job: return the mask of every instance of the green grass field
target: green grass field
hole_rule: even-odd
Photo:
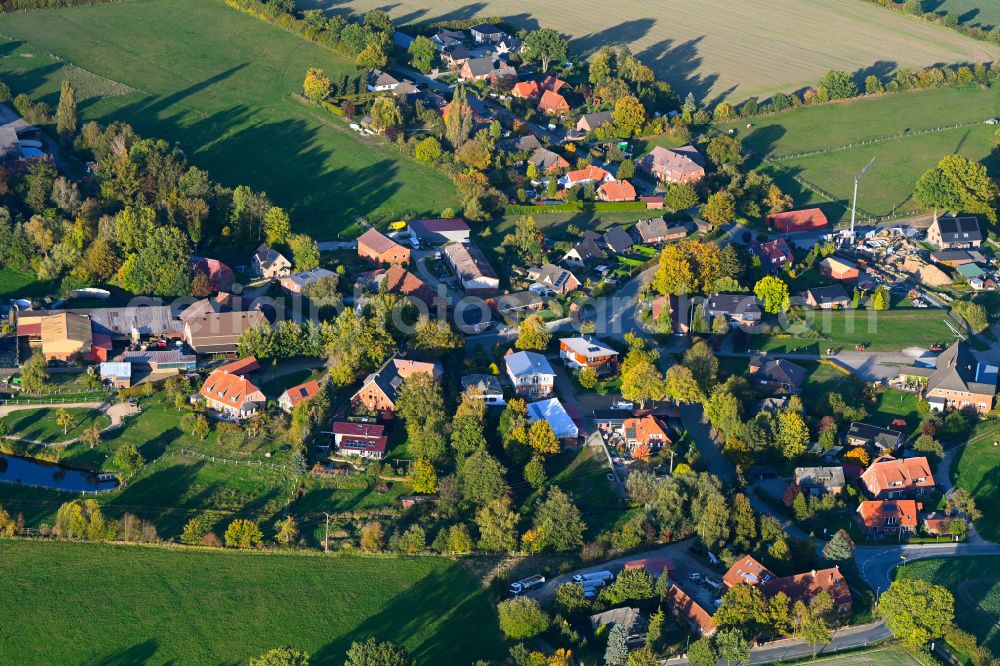
[[[80,112],[85,119],[130,121],[141,135],[178,142],[194,164],[209,170],[213,177],[230,186],[245,184],[268,193],[275,202],[290,210],[295,228],[327,240],[352,226],[360,215],[374,221],[394,219],[407,212],[419,215],[439,213],[443,208],[456,205],[453,186],[441,172],[416,162],[380,140],[358,138],[341,119],[299,103],[290,96],[299,90],[307,67],[318,66],[331,73],[357,73],[353,63],[332,52],[212,0],[131,0],[69,9],[11,13],[0,16],[0,78],[16,92],[26,92],[56,106],[61,81],[68,78],[82,90]]]
[[[934,309],[899,308],[880,312],[860,310],[822,311],[810,325],[833,345],[852,347],[858,344],[867,344],[872,351],[895,351],[910,346],[928,347],[935,343],[953,340],[954,335],[944,322],[949,316],[942,310]]]
[[[18,410],[0,419],[7,426],[10,435],[47,444],[63,442],[80,437],[84,430],[95,424],[102,429],[110,425],[111,419],[95,409],[81,408],[70,408],[66,410],[74,417],[74,424],[66,432],[57,422],[57,409],[47,408]]]
[[[108,664],[167,663],[174,664],[243,663],[273,647],[292,645],[311,653],[314,664],[341,664],[350,642],[371,636],[403,644],[420,664],[471,663],[475,658],[500,659],[504,651],[488,594],[469,573],[448,560],[433,558],[376,559],[344,556],[335,558],[242,553],[198,552],[88,544],[4,541],[0,543],[0,557],[4,562],[4,638],[0,643],[0,662],[28,665],[66,663]]]
[[[997,506],[1000,501],[1000,447],[994,446],[994,441],[1000,440],[1000,428],[996,422],[985,422],[978,425],[966,444],[957,454],[952,463],[951,477],[956,486],[969,490],[974,496],[979,507],[983,509],[984,517],[976,523],[976,530],[986,539],[995,541],[1000,539],[1000,513],[990,508]]]
[[[985,30],[989,30],[1000,25],[1000,5],[988,0],[934,0],[924,9],[943,15],[949,12],[953,12],[958,15],[960,24],[978,26]]]
[[[1000,556],[979,556],[917,560],[896,571],[898,577],[924,579],[948,588],[955,597],[955,620],[960,627],[976,636],[978,640],[994,653],[1000,650]]]
[[[926,662],[917,659],[912,653],[898,646],[888,646],[879,649],[840,656],[835,656],[815,659],[807,662],[811,664],[821,664],[825,666],[923,666]]]
[[[26,297],[41,296],[51,294],[55,286],[53,283],[38,281],[35,275],[30,273],[25,273],[8,268],[0,267],[0,298]]]
[[[734,129],[743,142],[752,166],[758,165],[763,156],[782,157],[829,148],[837,148],[906,132],[912,134],[898,140],[855,147],[835,152],[780,160],[781,170],[767,168],[784,189],[794,195],[797,206],[818,205],[836,222],[842,219],[852,191],[854,175],[873,157],[877,158],[859,192],[859,208],[877,215],[916,208],[911,198],[914,183],[924,171],[933,166],[945,155],[958,152],[976,160],[984,160],[993,171],[998,167],[992,152],[995,142],[992,126],[978,125],[918,135],[912,132],[965,123],[980,123],[1000,114],[1000,90],[970,87],[938,89],[852,100],[848,102],[807,107],[752,121],[753,127],[747,130],[745,121],[719,126],[722,130]],[[797,175],[835,196],[836,202],[832,203],[794,181],[790,175]]]

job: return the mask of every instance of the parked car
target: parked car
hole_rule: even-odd
[[[693,582],[700,582],[702,578],[701,574],[697,572],[694,572],[689,574],[688,579]]]

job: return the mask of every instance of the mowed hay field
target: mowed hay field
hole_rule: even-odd
[[[401,0],[390,4],[377,0],[298,0],[301,6],[328,9],[333,12],[363,12],[375,8],[387,9],[399,23],[427,22],[443,18],[468,18],[499,15],[520,28],[550,27],[570,36],[572,49],[586,54],[606,44],[627,44],[647,64],[684,94],[691,90],[700,101],[729,96],[738,101],[751,96],[764,96],[814,85],[828,69],[888,73],[899,67],[918,68],[940,63],[993,61],[1000,57],[1000,48],[967,38],[952,31],[854,0],[663,0],[653,4],[639,0],[622,0],[611,6],[600,0],[580,0],[568,12],[566,3],[552,0],[528,3],[517,0],[484,0],[472,4],[455,0]]]
[[[983,122],[1000,114],[1000,89],[969,87],[930,90],[863,98],[841,103],[807,107],[752,120],[750,129],[745,121],[719,126],[722,131],[734,130],[750,157],[750,166],[758,166],[764,156],[776,160],[779,168],[766,167],[784,189],[794,195],[797,206],[819,205],[834,222],[845,220],[855,176],[874,156],[875,162],[860,186],[858,204],[861,214],[883,215],[918,208],[911,196],[917,179],[945,155],[959,153],[986,164],[995,178],[998,174],[995,127]],[[801,177],[834,197],[834,204],[792,180],[792,174]],[[897,136],[901,138],[858,146],[864,141]],[[921,132],[955,125],[963,126],[926,133]],[[798,155],[826,149],[834,150],[817,154]]]
[[[314,664],[342,664],[349,643],[372,636],[404,645],[420,664],[466,664],[478,659],[500,659],[504,651],[495,614],[487,593],[472,576],[455,563],[439,558],[372,558],[201,552],[77,543],[0,541],[4,580],[0,596],[4,610],[4,631],[0,646],[0,663],[29,665],[66,664],[239,664],[272,648],[291,644],[312,654]]]
[[[276,203],[290,210],[295,227],[322,240],[335,238],[361,215],[378,222],[398,218],[402,213],[433,214],[457,204],[453,186],[442,173],[417,162],[378,140],[360,138],[340,119],[294,100],[308,66],[318,66],[330,73],[357,73],[353,64],[341,56],[239,12],[215,0],[127,0],[121,3],[0,15],[0,76],[16,93],[26,92],[56,106],[61,80],[68,79],[82,89],[80,112],[85,119],[128,121],[143,135],[178,142],[194,164],[210,171],[214,178],[230,186],[245,184],[266,192]]]

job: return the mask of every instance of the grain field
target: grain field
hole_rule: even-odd
[[[691,91],[697,98],[712,101],[725,97],[738,101],[750,96],[767,96],[779,90],[791,91],[812,85],[830,68],[885,76],[900,67],[918,68],[936,64],[967,63],[1000,60],[1000,48],[959,35],[953,31],[855,0],[620,0],[611,4],[604,0],[535,0],[484,0],[473,2],[430,0],[298,0],[302,5],[338,13],[386,8],[398,23],[431,21],[437,19],[500,15],[518,27],[554,27],[571,38],[574,51],[588,53],[605,44],[628,44],[650,67],[684,93]]]

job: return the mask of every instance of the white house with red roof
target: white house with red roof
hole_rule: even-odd
[[[321,388],[319,384],[316,380],[311,380],[304,383],[288,388],[279,396],[278,403],[280,408],[287,413],[291,413],[294,408],[299,404],[307,401],[320,392]]]
[[[378,460],[384,457],[387,446],[387,437],[384,433],[384,426],[376,424],[341,421],[334,421],[331,428],[336,449],[342,455],[356,456]]]
[[[223,367],[211,373],[204,383],[199,393],[207,408],[227,418],[238,420],[246,419],[256,415],[266,402],[266,398],[261,390],[244,376],[227,372]]]

